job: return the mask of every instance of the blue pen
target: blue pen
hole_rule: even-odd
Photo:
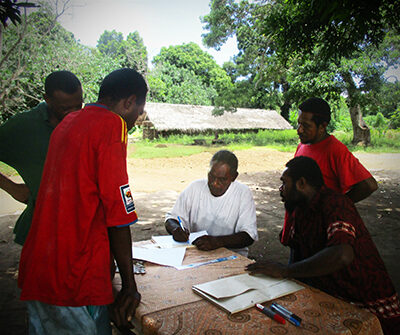
[[[180,216],[177,216],[179,224],[181,228],[181,229],[185,231],[185,230],[182,223]]]
[[[275,306],[279,309],[280,309],[285,312],[289,315],[300,322],[298,323],[301,323],[302,319],[298,316],[295,314],[291,312],[287,309],[284,306],[280,305],[279,304],[274,302],[274,303],[271,304]]]
[[[273,303],[270,307],[271,309],[293,324],[296,326],[300,326],[301,319],[300,318],[296,316],[298,318],[293,317],[294,314],[289,311],[282,306],[279,305],[275,303]]]

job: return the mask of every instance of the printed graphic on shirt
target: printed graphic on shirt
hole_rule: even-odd
[[[122,194],[122,199],[124,203],[125,209],[128,214],[134,211],[135,209],[133,198],[130,189],[129,184],[121,186],[120,185],[121,196]]]

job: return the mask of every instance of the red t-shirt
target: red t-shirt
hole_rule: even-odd
[[[37,300],[48,304],[64,306],[104,305],[113,302],[112,286],[110,272],[110,251],[107,227],[128,225],[138,220],[128,182],[126,163],[127,130],[125,121],[119,116],[108,110],[105,106],[92,104],[79,111],[71,113],[58,125],[52,134],[36,205],[31,229],[21,254],[18,283],[22,291],[20,300]]]
[[[295,153],[295,157],[302,156],[310,157],[315,160],[320,168],[324,181],[325,185],[329,188],[339,193],[344,194],[348,192],[352,186],[372,176],[370,173],[348,149],[345,145],[338,140],[332,135],[322,141],[314,144],[299,144]],[[284,225],[282,231],[281,242],[286,245],[288,240],[291,221],[290,215],[286,211],[285,216]]]
[[[347,147],[332,135],[331,135],[322,141],[314,144],[299,144],[295,153],[295,157],[300,156],[306,156],[315,160],[320,167],[323,177],[326,186],[344,195],[354,185],[366,179],[371,177],[371,175],[353,154],[349,151]]]

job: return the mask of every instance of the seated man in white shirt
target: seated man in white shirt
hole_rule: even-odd
[[[214,154],[210,162],[210,169],[208,173],[208,179],[202,179],[192,182],[179,196],[171,212],[167,213],[165,225],[168,232],[173,235],[174,240],[182,242],[187,241],[190,233],[205,230],[208,234],[198,238],[192,243],[202,250],[211,250],[223,247],[228,248],[245,256],[248,254],[248,246],[258,239],[256,220],[256,210],[252,194],[248,186],[235,181],[238,175],[238,158],[231,152],[224,149]]]

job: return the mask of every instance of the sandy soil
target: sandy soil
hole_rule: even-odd
[[[133,159],[128,162],[128,167],[131,187],[133,191],[140,221],[132,228],[133,241],[148,239],[155,234],[165,234],[163,222],[165,212],[171,208],[179,193],[194,179],[205,178],[212,153],[201,153],[194,156],[163,159]],[[286,263],[289,251],[280,245],[277,237],[282,225],[284,212],[278,191],[280,175],[285,163],[293,157],[293,153],[284,153],[269,149],[260,148],[236,152],[239,160],[239,175],[238,180],[248,185],[252,189],[257,208],[259,240],[250,247],[249,257],[256,259],[267,257]],[[361,202],[357,206],[379,250],[398,292],[400,292],[400,271],[397,260],[400,249],[399,239],[400,235],[400,154],[355,154],[372,173],[379,182],[379,190],[367,199]],[[16,277],[20,247],[13,242],[12,229],[21,207],[8,198],[4,193],[0,193],[0,285],[1,289],[0,302],[0,327],[2,334],[26,334],[24,305],[17,299]]]

